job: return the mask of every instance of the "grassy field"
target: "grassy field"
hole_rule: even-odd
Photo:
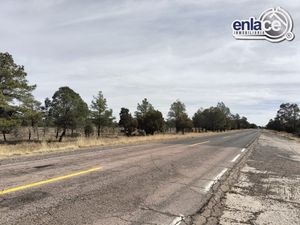
[[[207,132],[205,133],[188,133],[183,135],[181,134],[160,134],[152,136],[148,136],[128,137],[122,136],[114,138],[80,138],[71,140],[67,140],[61,143],[57,142],[24,142],[12,145],[13,144],[0,144],[0,158],[14,157],[18,156],[27,155],[44,154],[54,152],[72,151],[84,148],[99,146],[100,147],[120,145],[126,145],[144,143],[167,140],[172,140],[198,137],[214,135],[219,134],[216,132]],[[233,132],[232,130],[227,132]]]

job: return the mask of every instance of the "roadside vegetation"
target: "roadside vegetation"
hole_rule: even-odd
[[[184,135],[174,134],[161,134],[142,136],[133,136],[129,137],[120,135],[113,138],[112,137],[90,138],[81,137],[77,138],[67,139],[62,142],[49,142],[45,141],[35,142],[22,141],[17,144],[4,144],[0,145],[0,159],[14,156],[27,155],[33,155],[43,153],[74,151],[81,149],[87,148],[100,147],[109,147],[129,145],[136,144],[143,144],[169,140],[177,140],[189,138],[202,137],[207,136],[216,135],[216,132],[209,132],[197,133],[188,133]],[[230,132],[235,132],[233,131],[227,131]]]
[[[266,127],[268,129],[275,130],[275,131],[291,133],[300,137],[300,110],[298,105],[297,104],[289,103],[282,103],[279,109],[275,118],[270,120]]]
[[[157,140],[173,138],[177,138],[188,132],[190,136],[213,132],[240,129],[255,128],[256,124],[250,124],[246,117],[242,117],[238,114],[232,114],[229,108],[222,101],[213,107],[198,110],[191,119],[188,115],[185,104],[178,100],[171,104],[167,118],[145,98],[137,106],[136,111],[132,113],[125,107],[121,107],[118,122],[108,106],[107,100],[100,90],[89,105],[81,98],[81,96],[69,87],[65,86],[60,87],[52,96],[47,98],[42,103],[35,99],[32,93],[37,85],[30,85],[26,78],[27,74],[23,66],[17,65],[9,53],[0,53],[0,130],[2,137],[0,148],[1,152],[22,152],[47,151],[47,149],[55,149],[74,148],[101,145],[101,146],[128,143],[135,143],[141,141]],[[145,136],[134,138],[132,136]]]

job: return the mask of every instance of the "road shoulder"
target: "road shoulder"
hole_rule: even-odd
[[[219,220],[219,224],[227,225],[232,224],[269,224],[274,225],[291,224],[300,224],[300,143],[266,132],[258,139],[258,145],[246,162],[241,171],[238,179],[229,192],[227,192],[222,202],[223,206],[223,214]]]

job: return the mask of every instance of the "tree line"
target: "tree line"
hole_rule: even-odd
[[[167,119],[165,120],[161,112],[157,109],[145,98],[137,105],[137,109],[133,114],[125,107],[121,108],[119,115],[120,119],[116,123],[112,110],[108,108],[107,101],[100,90],[94,97],[90,105],[84,102],[80,95],[67,86],[61,87],[53,94],[52,98],[46,98],[43,103],[36,100],[32,93],[35,89],[37,85],[30,85],[26,78],[27,74],[24,69],[24,66],[17,65],[9,53],[0,53],[0,131],[3,136],[3,140],[7,142],[7,135],[19,127],[28,127],[28,140],[31,140],[33,131],[39,139],[38,127],[45,127],[43,128],[51,127],[56,129],[56,139],[61,142],[68,131],[82,130],[85,136],[89,137],[95,133],[99,138],[101,134],[102,127],[120,127],[125,134],[129,136],[134,135],[144,135],[165,132],[169,129],[173,128],[178,132],[188,132],[194,130],[198,131],[202,130],[221,131],[235,129],[255,128],[257,126],[248,122],[246,117],[241,117],[237,114],[232,114],[227,106],[222,102],[217,104],[217,106],[204,109],[199,109],[191,119],[187,114],[185,104],[178,100],[171,104]]]
[[[300,110],[298,105],[293,103],[282,103],[279,108],[275,117],[275,118],[270,120],[265,128],[280,131],[284,131],[290,133],[296,133],[300,136]]]

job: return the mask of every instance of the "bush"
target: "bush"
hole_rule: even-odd
[[[94,128],[92,124],[92,122],[91,124],[90,122],[86,124],[84,128],[84,132],[86,137],[89,137],[93,135],[94,133]]]

